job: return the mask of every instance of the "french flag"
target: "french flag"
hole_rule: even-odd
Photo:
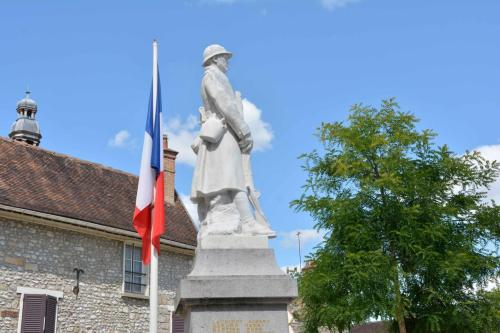
[[[161,91],[159,72],[156,53],[155,55],[153,69],[153,83],[151,88],[142,155],[137,195],[133,223],[134,227],[142,239],[142,260],[145,265],[151,263],[151,245],[152,243],[157,253],[160,254],[160,236],[165,232],[164,189],[163,146],[162,124]]]

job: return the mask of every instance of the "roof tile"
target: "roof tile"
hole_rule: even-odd
[[[0,203],[6,205],[77,219],[122,229],[134,231],[132,223],[138,179],[135,175],[65,155],[49,151],[42,148],[25,144],[0,137]],[[175,205],[166,204],[166,232],[163,238],[190,245],[196,246],[196,230],[185,208],[176,193],[175,198]]]

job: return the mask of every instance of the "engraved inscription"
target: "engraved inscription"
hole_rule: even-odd
[[[217,320],[212,323],[212,333],[241,333],[241,327],[242,321],[240,320]]]
[[[265,330],[267,331],[264,330],[267,323],[269,323],[269,320],[249,320],[246,324],[246,328],[245,333],[272,333],[272,332]]]
[[[271,321],[267,320],[251,320],[247,321],[239,320],[217,320],[212,323],[212,329],[211,333],[274,333],[266,330],[266,325]]]

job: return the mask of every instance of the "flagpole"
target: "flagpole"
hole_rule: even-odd
[[[151,253],[150,276],[150,291],[149,295],[150,311],[150,333],[157,333],[158,313],[158,254],[156,248],[151,244]],[[154,116],[156,113],[157,104],[158,72],[158,48],[157,41],[153,40],[153,45],[153,112]],[[154,216],[154,212],[152,212],[151,216]],[[155,121],[159,121],[159,119],[155,119]],[[153,238],[151,234],[151,242]],[[151,232],[154,230],[151,228]]]

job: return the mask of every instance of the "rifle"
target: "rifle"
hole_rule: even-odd
[[[254,186],[251,166],[250,155],[249,153],[243,153],[242,156],[243,171],[245,180],[245,184],[247,189],[247,193],[250,201],[255,210],[255,216],[257,223],[269,229],[270,233],[268,236],[270,238],[276,238],[276,233],[270,229],[270,227],[266,217],[265,216],[259,202],[260,193],[255,190]]]

